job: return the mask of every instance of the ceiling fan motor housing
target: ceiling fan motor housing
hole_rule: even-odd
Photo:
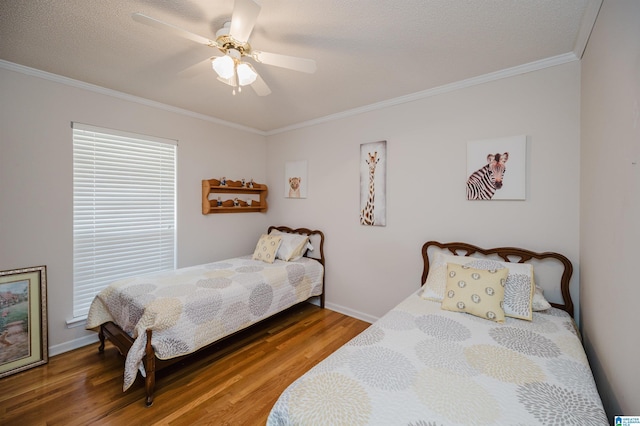
[[[216,32],[216,41],[218,49],[225,53],[225,54],[230,51],[235,50],[239,52],[241,56],[249,55],[251,51],[251,45],[247,42],[241,42],[233,38],[230,34],[230,22],[226,22],[222,28]]]

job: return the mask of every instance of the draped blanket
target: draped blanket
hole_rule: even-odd
[[[145,352],[146,330],[152,330],[152,345],[158,358],[168,359],[188,354],[311,297],[322,294],[324,268],[318,261],[304,257],[291,263],[277,260],[272,264],[254,260],[248,256],[159,273],[144,275],[116,281],[97,295],[90,308],[87,321],[87,329],[94,329],[111,320],[136,340],[126,357],[123,390],[128,389],[135,380],[138,369],[144,375],[142,360]]]

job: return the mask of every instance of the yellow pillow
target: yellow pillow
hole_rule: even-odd
[[[273,263],[276,257],[276,253],[281,243],[281,237],[272,235],[263,234],[260,238],[256,246],[253,256],[253,260],[260,260],[269,263]]]
[[[504,304],[504,295],[505,285],[509,271],[505,269],[497,269],[485,270],[472,268],[467,266],[447,263],[447,283],[441,307],[446,310],[464,312],[493,321],[501,323],[505,321]]]

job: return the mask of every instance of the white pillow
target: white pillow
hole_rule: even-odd
[[[286,233],[280,231],[274,228],[269,235],[276,235],[281,237],[281,243],[276,254],[276,258],[286,261],[294,261],[300,259],[305,253],[309,245],[309,237],[306,235]]]
[[[430,263],[429,272],[423,288],[422,296],[424,299],[442,302],[444,297],[447,280],[447,263],[450,262],[450,263],[463,265],[469,261],[470,257],[448,255],[441,252],[436,252]]]
[[[490,269],[507,268],[509,272],[505,288],[504,303],[504,311],[506,316],[519,319],[532,320],[532,301],[535,290],[535,284],[533,278],[533,265],[527,264],[504,262],[491,259],[450,255],[440,252],[436,252],[430,266],[429,273],[422,292],[422,297],[429,300],[442,301],[444,297],[447,277],[447,263],[469,266],[478,269]]]
[[[551,308],[551,306],[544,296],[542,288],[536,286],[536,287],[532,303],[532,309],[534,312],[543,311]]]

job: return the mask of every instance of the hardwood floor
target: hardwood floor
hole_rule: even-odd
[[[232,425],[264,425],[270,410],[282,391],[299,376],[370,325],[367,323],[311,304],[303,303],[280,314],[229,339],[225,343],[194,355],[185,362],[175,364],[157,373],[155,399],[152,407],[146,408],[144,402],[144,384],[140,377],[126,393],[122,392],[124,359],[108,341],[104,354],[98,354],[98,343],[50,358],[48,364],[0,379],[0,424],[5,425],[142,425],[159,424],[174,425],[193,424]]]

